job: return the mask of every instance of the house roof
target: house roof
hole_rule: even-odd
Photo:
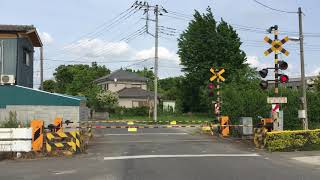
[[[136,73],[130,72],[120,69],[106,76],[104,76],[95,80],[95,82],[100,83],[98,82],[113,81],[116,79],[118,81],[132,81],[141,82],[145,82],[149,79],[141,76],[140,76]]]
[[[147,97],[151,98],[154,97],[154,92],[149,91],[139,88],[136,87],[132,88],[125,88],[117,92],[119,96],[119,98],[149,98]]]
[[[82,102],[86,100],[82,97],[78,97],[60,94],[52,93],[35,89],[30,88],[16,85],[0,85],[0,108],[4,108],[8,105],[36,105],[57,106],[80,106],[81,101]]]
[[[34,29],[36,28],[32,25],[5,25],[1,24],[0,27],[0,31],[3,32],[24,32],[29,31]]]
[[[43,45],[35,27],[32,25],[8,25],[0,24],[0,33],[23,33],[27,35],[30,39],[34,47],[42,47]]]

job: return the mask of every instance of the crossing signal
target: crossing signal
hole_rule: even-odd
[[[281,74],[280,77],[280,82],[283,83],[287,83],[289,81],[289,77],[287,75],[283,74]]]
[[[288,66],[287,62],[283,61],[278,61],[278,63],[279,69],[284,70],[285,70],[289,67]]]
[[[209,96],[214,96],[214,91],[213,93],[214,85],[213,83],[209,83],[208,86],[209,91],[210,89]]]
[[[259,86],[263,89],[267,89],[268,87],[268,82],[264,80],[262,80],[259,85],[261,85]]]
[[[268,69],[263,69],[259,71],[260,76],[263,78],[265,78],[266,77],[268,73]]]

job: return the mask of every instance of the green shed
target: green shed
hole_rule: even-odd
[[[33,119],[40,119],[44,120],[46,124],[51,124],[56,117],[61,117],[66,120],[70,120],[74,122],[78,122],[82,120],[87,120],[89,116],[89,110],[86,106],[86,98],[82,97],[72,96],[54,93],[51,93],[26,87],[15,85],[0,85],[0,122],[8,118],[9,111],[13,111],[17,112],[17,117],[19,121],[29,121]]]

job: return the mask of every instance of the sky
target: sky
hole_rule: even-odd
[[[27,1],[9,0],[0,0],[1,4],[0,9],[1,24],[32,24],[37,28],[44,45],[45,60],[44,69],[44,79],[52,79],[55,68],[62,64],[89,64],[94,60],[112,70],[123,68],[141,69],[146,68],[152,69],[154,65],[154,38],[151,34],[154,34],[154,15],[151,10],[149,14],[148,33],[145,33],[146,17],[143,12],[130,8],[134,0],[119,0],[115,1],[105,0],[31,0]],[[159,77],[163,78],[182,75],[180,61],[177,52],[177,38],[182,31],[186,29],[195,9],[201,12],[205,12],[206,8],[210,6],[217,21],[222,18],[236,29],[243,43],[241,49],[247,54],[247,61],[253,67],[261,68],[272,67],[273,55],[264,56],[263,52],[271,47],[262,40],[266,36],[272,36],[264,30],[274,25],[279,25],[280,39],[286,36],[293,37],[298,37],[298,13],[285,13],[271,10],[257,3],[253,0],[148,0],[149,5],[157,4],[169,12],[159,17],[160,32],[159,45]],[[317,18],[320,17],[320,1],[316,0],[258,0],[264,4],[283,11],[296,12],[300,6],[304,14],[303,19],[303,30],[305,34],[305,66],[307,75],[317,75],[320,71],[320,64],[318,60],[320,53],[320,24]],[[289,67],[286,73],[291,77],[296,77],[300,75],[300,58],[298,42],[289,41],[284,46],[291,54],[287,57],[281,54],[280,58],[288,62]],[[35,49],[34,87],[39,86],[39,50]]]

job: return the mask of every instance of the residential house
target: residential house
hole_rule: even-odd
[[[42,43],[40,38],[35,27],[31,25],[0,25],[0,75],[12,75],[16,85],[19,85],[32,88],[33,86],[33,67],[34,47],[42,47]]]
[[[137,74],[132,72],[130,72],[120,69],[106,76],[97,79],[95,82],[102,87],[102,89],[117,93],[119,97],[119,106],[125,107],[127,108],[138,107],[149,106],[147,107],[153,106],[154,102],[154,93],[147,90],[147,83],[148,79]]]
[[[24,25],[0,25],[0,81],[0,123],[9,118],[10,112],[16,112],[17,116],[17,119],[23,123],[27,123],[34,119],[39,119],[43,120],[46,126],[52,123],[56,117],[60,117],[66,120],[74,121],[73,126],[79,126],[78,122],[89,119],[89,110],[86,106],[86,99],[82,97],[77,97],[45,92],[37,89],[33,89],[33,67],[34,47],[42,47],[42,42],[34,26]]]

